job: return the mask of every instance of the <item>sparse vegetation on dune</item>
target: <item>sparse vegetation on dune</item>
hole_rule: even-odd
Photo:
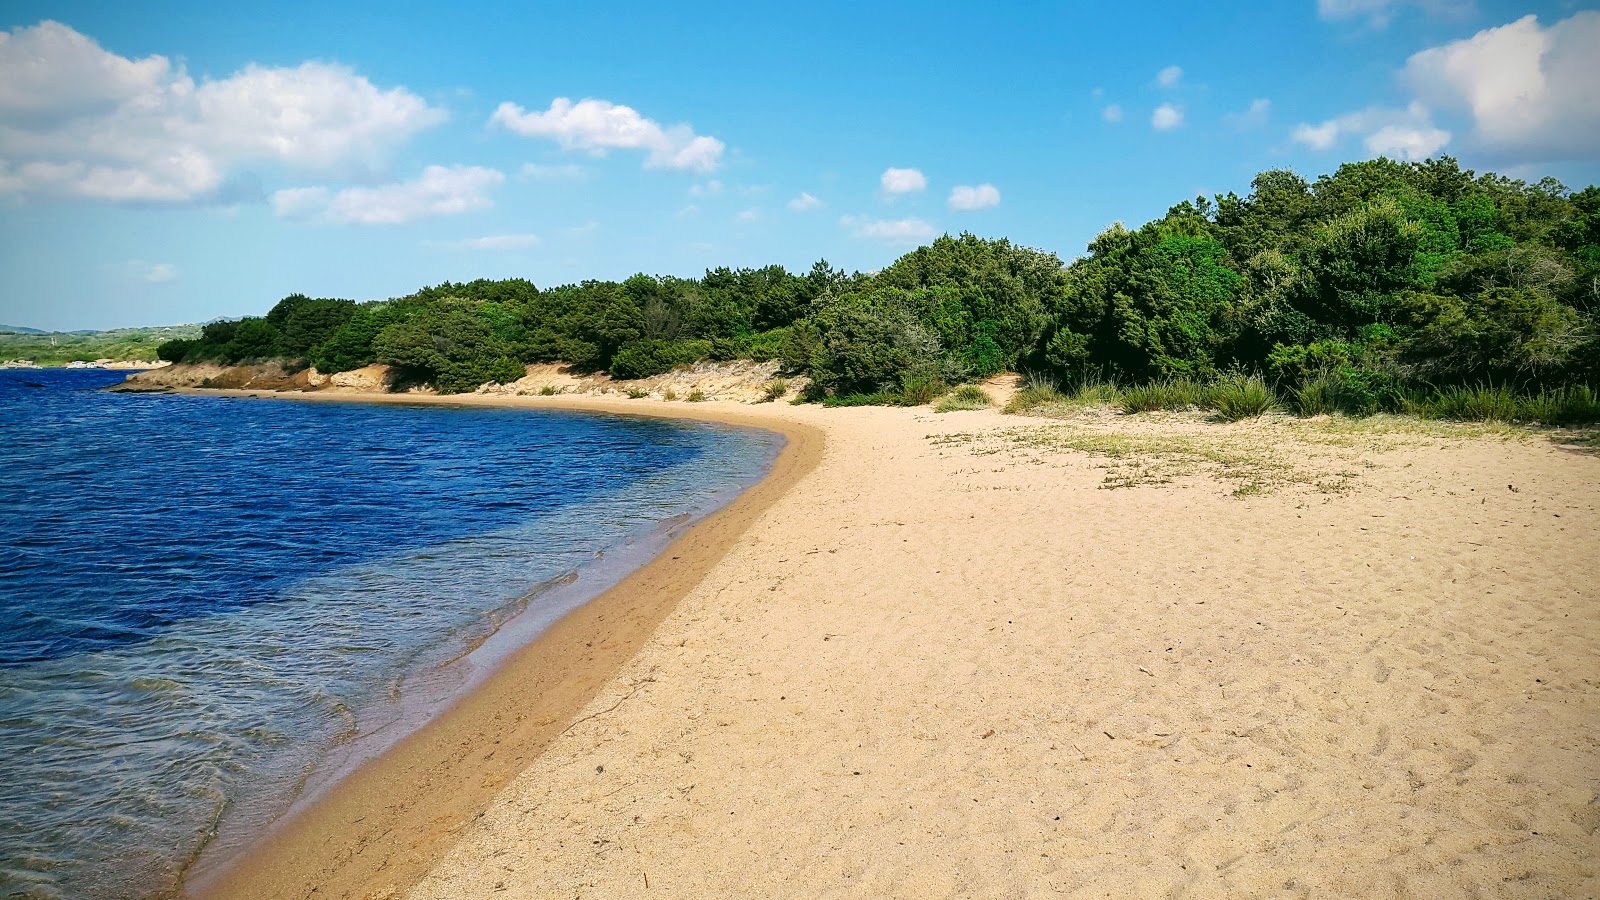
[[[959,387],[940,399],[935,406],[935,412],[944,412],[987,409],[992,406],[992,400],[982,388],[976,385],[968,384]]]

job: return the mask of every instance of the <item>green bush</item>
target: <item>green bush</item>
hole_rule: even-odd
[[[1600,393],[1585,384],[1545,390],[1524,400],[1524,412],[1528,420],[1557,426],[1591,424],[1600,422]]]
[[[948,386],[944,380],[936,376],[919,373],[903,376],[901,390],[896,396],[898,405],[914,406],[925,405],[934,401],[948,390]]]
[[[1209,390],[1208,405],[1214,407],[1220,420],[1229,422],[1258,417],[1276,408],[1277,400],[1275,393],[1259,376],[1233,376],[1221,380]]]
[[[992,405],[992,401],[988,394],[976,385],[968,384],[959,387],[944,397],[940,399],[934,410],[939,413],[961,410],[978,410],[987,409]]]
[[[197,339],[175,339],[160,344],[156,349],[156,354],[158,359],[176,363],[184,362],[187,356],[196,350],[202,343]]]
[[[687,402],[702,402],[708,399],[701,389],[695,388],[689,394],[686,399]]]
[[[1158,380],[1124,389],[1121,393],[1121,410],[1129,414],[1154,411],[1184,411],[1194,408],[1208,407],[1208,387],[1197,380],[1185,378],[1171,378]]]
[[[765,387],[763,395],[759,402],[772,402],[781,398],[787,394],[789,389],[788,382],[780,377],[769,382]]]
[[[1431,413],[1438,418],[1471,421],[1512,422],[1519,418],[1520,406],[1515,395],[1509,387],[1501,386],[1482,385],[1469,387],[1457,386],[1444,389],[1437,394],[1429,405]]]

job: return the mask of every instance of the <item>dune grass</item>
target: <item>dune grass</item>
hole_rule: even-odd
[[[977,410],[989,408],[992,404],[992,400],[982,388],[976,385],[968,384],[959,387],[939,400],[935,407],[935,412],[942,413],[961,410]]]

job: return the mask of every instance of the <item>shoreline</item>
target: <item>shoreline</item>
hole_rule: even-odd
[[[596,398],[466,395],[324,394],[239,390],[182,389],[185,394],[333,402],[505,407],[696,420],[768,430],[786,439],[764,477],[662,547],[656,555],[605,590],[564,615],[528,643],[506,655],[475,686],[421,726],[342,775],[234,857],[179,884],[180,895],[198,898],[352,896],[407,888],[422,878],[456,835],[567,726],[650,637],[667,616],[767,508],[816,467],[822,456],[823,432],[814,426],[716,403],[675,410],[661,402]]]
[[[238,876],[236,894],[208,882],[214,896],[406,898],[636,896],[646,889],[668,896],[1111,896],[1321,894],[1382,897],[1591,895],[1600,878],[1591,861],[1600,808],[1586,773],[1596,771],[1600,624],[1592,535],[1600,532],[1600,452],[1499,430],[1423,422],[1271,419],[1220,425],[1177,414],[1027,419],[989,410],[936,414],[925,408],[848,409],[566,397],[338,395],[305,399],[513,406],[696,418],[815,429],[811,475],[758,482],[764,505],[704,548],[706,564],[681,575],[654,621],[632,620],[633,647],[573,647],[566,657],[588,681],[562,720],[528,721],[529,690],[478,695],[479,742],[441,748],[434,768],[396,768],[367,791],[411,811],[359,836],[335,815],[292,824],[299,841],[251,854],[261,882]],[[483,755],[500,752],[502,788],[475,782]],[[426,796],[483,803],[428,810]]]

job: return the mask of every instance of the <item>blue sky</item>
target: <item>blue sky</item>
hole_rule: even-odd
[[[0,323],[62,329],[157,324],[261,313],[289,292],[376,300],[444,280],[520,276],[542,285],[643,273],[695,275],[714,265],[807,267],[821,257],[844,269],[874,270],[938,233],[967,231],[1055,251],[1068,260],[1111,221],[1145,222],[1184,197],[1247,190],[1256,171],[1287,166],[1311,178],[1352,159],[1453,154],[1469,167],[1533,179],[1552,174],[1574,188],[1600,180],[1600,15],[1594,4],[1434,0],[1291,0],[1254,4],[791,4],[782,9],[714,4],[362,4],[38,3],[8,2],[0,42]]]

